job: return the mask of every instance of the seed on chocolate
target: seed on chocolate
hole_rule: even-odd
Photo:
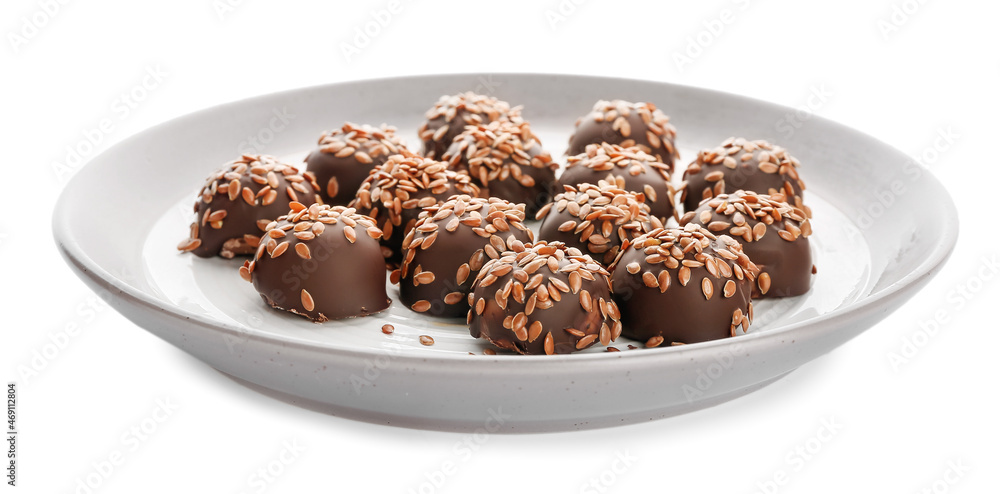
[[[646,340],[645,347],[650,348],[658,347],[664,342],[664,338],[661,336],[654,336]]]
[[[417,312],[425,312],[431,308],[431,303],[426,300],[419,300],[411,305],[411,309]]]
[[[592,345],[598,338],[598,334],[590,334],[585,336],[576,343],[576,349],[580,350],[588,347]]]
[[[444,303],[451,305],[458,304],[464,298],[464,294],[461,292],[451,292],[444,297]]]
[[[656,276],[648,271],[643,273],[642,278],[643,282],[647,287],[654,288],[658,287],[658,281]]]
[[[592,311],[593,308],[592,303],[592,298],[590,293],[586,290],[581,290],[579,295],[580,303],[584,310],[588,312]]]
[[[631,274],[636,274],[640,271],[641,267],[638,262],[631,262],[633,263],[629,263],[626,267],[627,272]]]
[[[713,285],[711,281],[708,277],[703,277],[701,285],[703,293],[707,301],[711,299],[714,292]]]
[[[727,280],[724,286],[723,291],[723,295],[725,299],[731,297],[735,294],[736,288],[736,283],[732,280]]]
[[[301,258],[306,259],[311,259],[311,253],[309,248],[306,244],[302,243],[297,243],[295,246],[295,251]]]
[[[307,311],[313,311],[315,307],[314,301],[310,293],[307,290],[303,289],[301,291],[300,297],[303,308]]]
[[[551,332],[546,334],[544,341],[544,350],[547,355],[552,355],[554,352],[554,341]]]
[[[758,284],[761,294],[766,294],[770,288],[771,282],[769,274],[767,272],[759,273],[758,279],[757,277]]]
[[[279,244],[272,250],[271,255],[272,258],[277,258],[285,252],[289,246],[289,241],[284,241]]]

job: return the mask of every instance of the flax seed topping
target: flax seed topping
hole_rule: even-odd
[[[656,217],[663,223],[674,214],[675,207],[674,202],[675,191],[671,182],[671,167],[637,147],[622,147],[616,144],[603,143],[587,145],[585,152],[567,158],[567,166],[560,177],[559,182],[564,185],[576,186],[583,183],[597,184],[601,180],[610,181],[622,189],[643,195],[652,215]]]
[[[608,272],[598,263],[578,249],[556,242],[539,241],[533,244],[514,244],[511,249],[499,253],[498,257],[487,260],[476,277],[469,299],[473,308],[469,311],[468,320],[472,336],[485,338],[498,347],[524,354],[561,354],[582,350],[599,343],[606,345],[619,337],[622,331],[618,308],[612,299]]]
[[[257,247],[263,232],[260,225],[265,225],[273,219],[288,212],[289,204],[296,201],[308,204],[318,201],[317,192],[319,188],[311,174],[300,174],[297,168],[277,161],[274,157],[265,155],[243,155],[209,176],[201,190],[194,208],[196,219],[190,229],[189,238],[178,244],[178,249],[184,252],[192,252],[201,257],[211,257],[217,255],[227,258],[252,253]]]
[[[692,223],[682,228],[659,228],[638,237],[624,245],[612,267],[612,282],[626,336],[657,346],[664,342],[690,343],[728,337],[736,333],[737,328],[742,333],[748,329],[752,318],[751,291],[759,269],[743,251],[739,242],[725,235],[717,235]],[[732,316],[737,309],[742,315],[737,319]]]
[[[429,159],[404,151],[404,153],[390,156],[384,164],[375,168],[362,184],[350,205],[362,213],[372,217],[383,234],[383,254],[391,265],[402,261],[402,242],[424,207],[433,206],[455,194],[463,194],[475,197],[480,196],[480,191],[467,174],[449,170],[446,163]]]
[[[385,286],[386,272],[378,241],[381,235],[372,218],[357,213],[354,208],[314,204],[307,207],[303,203],[292,202],[286,214],[269,223],[252,259],[246,261],[239,271],[241,278],[252,283],[267,304],[274,308],[303,316],[315,322],[367,315],[384,310],[390,305]]]
[[[399,281],[401,301],[408,306],[421,301],[429,302],[424,314],[442,317],[464,317],[469,309],[467,298],[477,274],[487,260],[498,258],[501,252],[520,247],[534,239],[531,230],[523,224],[525,216],[523,204],[514,204],[498,198],[477,198],[466,195],[456,195],[441,203],[424,208],[417,222],[404,239],[402,245],[404,254],[397,276]]]
[[[624,242],[661,225],[658,219],[650,218],[644,195],[624,190],[611,183],[600,181],[596,185],[587,183],[581,184],[578,189],[568,185],[564,186],[565,191],[555,196],[554,201],[538,212],[535,218],[543,221],[538,232],[540,239],[562,242],[591,255],[605,266],[613,262]]]
[[[521,122],[520,107],[512,107],[506,102],[493,97],[477,94],[470,91],[453,95],[441,96],[434,106],[425,113],[426,120],[418,130],[418,134],[423,143],[425,156],[439,159],[460,133],[469,125],[482,125],[499,120],[509,120],[517,123]]]
[[[361,184],[373,168],[384,163],[390,155],[401,153],[405,146],[396,133],[396,128],[385,124],[375,127],[366,124],[362,125],[347,122],[337,129],[325,132],[320,136],[317,146],[305,159],[306,167],[315,177],[325,203],[333,205],[346,205],[352,200]]]
[[[491,196],[497,197],[516,203],[526,203],[526,214],[533,215],[540,206],[548,202],[555,182],[555,171],[558,167],[549,154],[543,150],[540,142],[532,132],[528,123],[500,120],[467,128],[456,137],[441,159],[448,162],[452,169],[467,171],[476,183]]]
[[[694,211],[701,202],[723,193],[732,193],[738,190],[753,191],[763,195],[773,196],[776,200],[787,202],[802,211],[807,218],[812,216],[811,210],[803,204],[803,192],[806,187],[799,174],[800,163],[783,148],[762,140],[750,140],[730,136],[718,147],[699,151],[696,160],[689,165],[684,173],[684,182],[679,190],[685,211]]]
[[[781,196],[767,196],[752,192],[740,190],[730,194],[721,194],[706,201],[696,210],[686,213],[681,220],[681,225],[694,224],[705,227],[714,233],[730,235],[742,245],[744,251],[761,270],[754,288],[754,297],[779,297],[800,295],[809,290],[813,267],[808,238],[812,232],[811,222],[804,211],[780,200]]]
[[[600,101],[596,102],[591,112],[577,120],[576,129],[569,142],[568,155],[577,155],[585,152],[586,145],[606,142],[626,147],[638,146],[643,151],[657,157],[663,163],[671,168],[678,154],[674,144],[676,132],[668,117],[652,103],[644,102],[634,103],[622,100]]]

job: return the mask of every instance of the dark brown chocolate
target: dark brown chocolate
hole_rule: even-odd
[[[314,204],[309,207],[293,202],[289,213],[270,223],[253,259],[246,261],[240,269],[241,278],[252,283],[265,302],[273,308],[301,315],[315,322],[369,315],[386,309],[391,304],[386,292],[386,269],[378,240],[382,233],[370,218],[359,214],[352,208]]]
[[[530,217],[543,205],[548,203],[557,189],[555,171],[558,167],[549,154],[543,150],[541,144],[526,122],[517,123],[501,120],[478,126],[469,126],[453,142],[444,155],[443,160],[449,162],[452,169],[466,171],[487,195],[526,205],[525,211]]]
[[[811,210],[803,204],[803,193],[805,186],[798,173],[799,161],[782,148],[763,140],[751,141],[743,138],[729,137],[718,147],[699,151],[696,160],[689,165],[683,175],[684,183],[679,191],[685,212],[695,210],[702,201],[723,193],[732,193],[738,190],[751,191],[771,196],[780,195],[779,199],[801,209],[808,218],[812,216]]]
[[[533,234],[523,223],[525,216],[523,203],[516,205],[498,198],[476,198],[465,195],[451,197],[442,204],[425,208],[416,224],[403,241],[404,257],[399,270],[392,275],[395,282],[398,276],[401,301],[413,310],[437,317],[465,317],[469,309],[467,298],[477,274],[487,260],[499,258],[500,253],[533,240]]]
[[[418,134],[423,143],[423,154],[429,158],[441,159],[456,137],[469,125],[484,125],[497,120],[509,120],[517,123],[521,122],[520,107],[512,107],[505,101],[471,92],[458,93],[460,94],[442,96],[434,106],[425,113],[426,120],[418,130]]]
[[[760,269],[753,294],[755,298],[795,296],[805,293],[809,290],[813,272],[813,266],[808,238],[812,233],[811,224],[803,211],[784,202],[748,191],[738,191],[732,194],[722,194],[703,202],[699,208],[684,215],[680,222],[682,226],[691,223],[704,227],[718,235],[725,234],[740,242],[744,252]]]
[[[693,343],[729,337],[746,332],[753,318],[751,298],[752,286],[758,270],[736,241],[726,236],[717,237],[707,230],[692,224],[682,229],[658,229],[639,237],[623,248],[612,268],[612,281],[615,298],[620,308],[626,336],[645,342],[647,347],[669,344]]]
[[[189,237],[178,245],[178,249],[185,252],[192,252],[200,257],[211,257],[217,255],[226,258],[254,253],[265,225],[274,219],[289,212],[289,203],[295,201],[309,205],[320,199],[316,193],[320,189],[310,174],[300,174],[297,168],[277,161],[274,157],[265,155],[243,155],[211,175],[201,190],[194,208],[196,220],[191,226]]]
[[[674,215],[674,189],[670,181],[671,167],[637,147],[624,148],[615,144],[589,144],[584,152],[567,158],[567,165],[560,177],[559,182],[564,185],[576,186],[583,183],[596,184],[601,180],[609,180],[609,176],[614,178],[613,182],[621,189],[643,194],[650,213],[664,223]]]
[[[486,339],[498,347],[524,354],[563,354],[582,350],[598,343],[606,346],[620,335],[622,328],[617,307],[612,299],[607,271],[592,259],[575,248],[568,248],[560,242],[549,243],[540,241],[528,246],[515,243],[512,250],[503,252],[500,258],[488,260],[476,278],[469,300],[471,307],[467,316],[472,337]]]
[[[405,146],[397,135],[395,127],[382,124],[379,128],[368,125],[358,125],[348,122],[340,128],[325,132],[320,136],[317,147],[305,158],[307,170],[312,173],[320,187],[320,193],[325,204],[346,206],[353,200],[361,184],[374,168],[384,163],[390,154],[398,154]]]
[[[554,200],[539,211],[535,218],[542,220],[538,236],[540,240],[558,241],[590,255],[604,266],[608,266],[613,262],[625,240],[632,239],[652,229],[649,208],[641,201],[645,198],[640,194],[623,190],[605,181],[599,181],[597,185],[587,183],[581,184],[579,190],[566,184],[565,191],[555,196]],[[657,228],[662,226],[658,220],[652,219]]]
[[[676,131],[669,121],[669,117],[651,103],[643,102],[634,103],[621,100],[605,101],[601,100],[596,102],[591,112],[577,120],[575,130],[569,141],[567,155],[577,155],[584,152],[587,145],[604,143],[617,144],[623,147],[637,146],[645,152],[655,156],[662,162],[672,169],[675,160],[678,156],[675,146]]]
[[[402,259],[402,242],[409,230],[415,224],[422,208],[435,205],[454,195],[466,194],[475,197],[480,196],[480,191],[467,174],[449,170],[447,163],[425,158],[403,150],[404,154],[391,155],[384,164],[374,169],[359,188],[356,199],[349,204],[361,213],[372,217],[383,232],[382,241],[383,253],[390,268],[394,268]]]

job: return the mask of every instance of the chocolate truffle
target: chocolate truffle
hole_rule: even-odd
[[[735,336],[738,331],[745,333],[753,319],[751,294],[757,268],[743,252],[738,242],[724,235],[717,237],[708,230],[690,224],[682,229],[658,229],[639,237],[623,248],[612,268],[612,281],[615,298],[621,308],[621,316],[626,336],[645,342],[647,347],[679,343],[693,343]]]
[[[398,273],[394,273],[393,280],[398,277],[401,301],[415,311],[439,317],[464,317],[469,309],[467,297],[475,278],[485,261],[498,258],[500,253],[533,240],[533,234],[523,223],[525,216],[523,203],[516,205],[498,198],[474,198],[467,195],[452,196],[444,203],[424,208],[416,224],[403,241],[404,257]]]
[[[455,139],[442,158],[454,169],[466,171],[488,195],[526,205],[526,214],[532,215],[543,205],[549,202],[555,186],[555,171],[558,167],[549,154],[543,150],[540,143],[531,131],[528,122],[516,123],[508,121],[496,121],[486,125],[470,126]]]
[[[386,291],[386,271],[378,240],[382,233],[370,218],[356,213],[353,208],[315,204],[308,207],[293,201],[290,212],[269,224],[253,260],[247,260],[239,270],[242,278],[252,283],[265,302],[273,308],[301,315],[315,322],[369,315],[387,309],[390,304]]]
[[[689,165],[684,173],[684,183],[679,191],[685,211],[694,211],[702,201],[723,193],[732,193],[738,190],[753,191],[761,194],[772,195],[781,194],[780,200],[787,202],[805,212],[807,217],[812,217],[811,211],[802,202],[805,186],[798,174],[799,161],[787,153],[785,149],[762,140],[749,141],[743,138],[729,137],[719,147],[699,151],[696,160]]]
[[[656,157],[662,162],[672,169],[674,162],[678,155],[674,144],[676,132],[668,117],[652,103],[643,102],[633,103],[621,100],[601,101],[596,102],[591,112],[577,120],[574,134],[570,137],[567,155],[577,155],[585,152],[586,145],[606,142],[624,147],[638,146],[641,150]]]
[[[592,259],[575,248],[568,248],[562,243],[541,241],[528,245],[514,244],[511,250],[503,252],[499,258],[487,261],[475,280],[469,299],[471,307],[468,316],[471,336],[484,338],[498,347],[524,354],[564,354],[587,348],[599,342],[604,346],[616,339],[622,331],[618,309],[611,297],[610,284],[607,271]]]
[[[384,163],[390,154],[398,154],[404,145],[396,135],[396,128],[382,124],[379,128],[368,125],[358,125],[348,122],[339,129],[324,132],[319,139],[318,145],[305,159],[307,170],[313,174],[320,187],[320,193],[324,203],[332,205],[346,205],[353,200],[360,185],[374,168]]]
[[[664,223],[674,214],[674,190],[670,181],[671,168],[637,147],[624,148],[615,144],[604,143],[587,145],[585,152],[567,158],[567,165],[559,180],[560,184],[575,186],[584,183],[597,184],[599,180],[608,180],[609,175],[614,177],[614,182],[621,189],[644,194],[646,204],[650,209],[650,213]]]
[[[722,194],[703,202],[699,208],[684,215],[681,221],[681,226],[691,223],[704,227],[716,234],[727,234],[741,243],[744,252],[760,269],[754,292],[754,297],[779,297],[801,295],[809,290],[813,267],[808,238],[812,232],[810,222],[803,211],[786,203],[750,191],[738,191],[732,194]]]
[[[375,168],[362,184],[355,199],[349,204],[360,212],[373,218],[382,230],[382,251],[391,268],[402,259],[402,242],[424,207],[433,206],[456,194],[465,194],[475,197],[480,196],[480,191],[467,174],[449,170],[447,163],[424,158],[403,149],[403,154],[391,155],[384,164]]]
[[[541,240],[558,241],[589,254],[606,267],[613,262],[625,240],[634,238],[651,229],[649,209],[642,201],[642,195],[623,190],[605,181],[600,181],[597,185],[587,183],[581,184],[579,190],[566,184],[564,192],[557,195],[552,203],[545,205],[535,217],[542,220],[538,235]],[[663,226],[657,220],[656,227]]]
[[[196,220],[191,226],[190,237],[179,244],[178,249],[185,252],[192,252],[200,257],[211,257],[217,255],[226,258],[253,253],[267,224],[279,216],[286,214],[292,201],[311,204],[318,200],[318,186],[310,174],[300,174],[295,167],[278,162],[274,157],[265,155],[245,155],[229,163],[208,178],[200,193],[194,208]]]
[[[484,125],[497,120],[510,120],[517,123],[521,122],[520,107],[512,107],[505,101],[471,92],[467,92],[449,96],[442,96],[434,106],[425,113],[426,121],[418,128],[418,134],[423,143],[423,153],[426,157],[440,159],[456,137],[469,125]]]

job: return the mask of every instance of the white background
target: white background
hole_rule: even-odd
[[[169,2],[67,2],[54,15],[42,14],[44,1],[5,1],[0,9],[0,135],[4,160],[0,238],[2,321],[2,370],[5,380],[19,383],[19,486],[22,492],[78,492],[78,481],[94,475],[116,451],[121,460],[93,492],[588,492],[919,492],[996,492],[1000,406],[997,399],[999,329],[996,316],[995,235],[987,224],[995,220],[997,90],[1000,85],[996,1],[895,0],[819,2],[769,0],[688,2],[562,1],[564,18],[553,21],[546,11],[559,12],[560,1],[440,2],[403,0],[400,13],[349,61],[341,49],[389,0],[319,3],[205,0]],[[103,305],[65,266],[52,244],[49,222],[53,201],[63,184],[51,168],[104,117],[114,124],[97,151],[160,122],[201,108],[283,89],[370,77],[467,71],[580,73],[642,78],[714,88],[796,107],[853,126],[921,159],[949,189],[962,215],[963,235],[945,270],[916,298],[865,334],[762,391],[707,410],[646,424],[574,433],[480,437],[379,426],[318,414],[258,395],[140,329]],[[118,99],[158,67],[167,76],[127,111]],[[37,357],[71,325],[79,330],[51,358]],[[129,430],[153,415],[165,419],[142,441]],[[258,470],[286,461],[272,482],[261,482]],[[919,346],[895,366],[889,357],[914,340]],[[931,337],[924,330],[937,313],[945,321]],[[478,445],[470,456],[454,446],[468,440]],[[457,473],[440,474],[444,461],[455,462]],[[676,56],[687,51],[692,63],[678,64]]]

